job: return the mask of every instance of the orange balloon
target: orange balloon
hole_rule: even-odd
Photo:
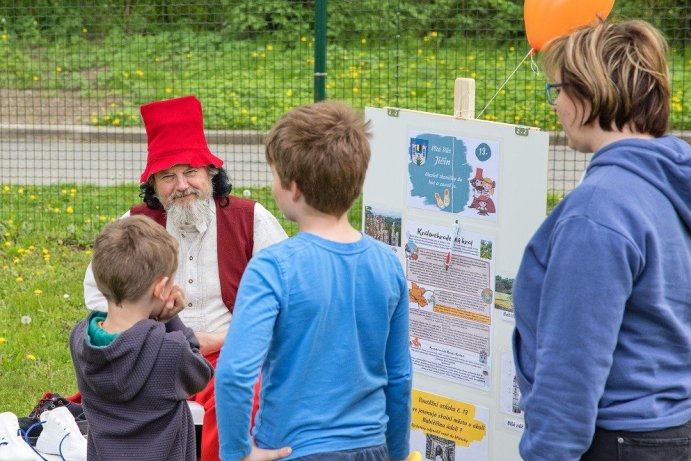
[[[524,20],[528,42],[535,51],[539,51],[551,39],[568,34],[578,27],[590,24],[597,21],[606,19],[614,4],[614,0],[524,0]]]

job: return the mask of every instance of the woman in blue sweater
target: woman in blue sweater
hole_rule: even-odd
[[[551,83],[547,85],[548,99],[561,122],[572,149],[595,153],[581,184],[553,210],[527,246],[514,286],[515,319],[514,354],[526,424],[519,451],[525,460],[637,460],[690,460],[691,428],[691,149],[688,143],[666,134],[670,105],[670,86],[666,59],[667,43],[657,30],[643,21],[629,21],[616,24],[602,23],[553,40],[542,52],[541,63]]]

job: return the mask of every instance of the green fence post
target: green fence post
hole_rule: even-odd
[[[315,36],[314,57],[314,101],[317,102],[326,99],[325,85],[326,77],[326,49],[327,13],[327,0],[315,0],[315,23],[314,32]]]

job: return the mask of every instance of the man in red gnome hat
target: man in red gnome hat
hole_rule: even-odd
[[[287,237],[285,232],[274,216],[259,203],[229,195],[231,186],[222,161],[210,152],[204,135],[202,109],[199,101],[194,95],[142,105],[141,112],[148,138],[148,154],[146,167],[141,177],[141,195],[144,202],[131,208],[124,216],[143,214],[152,218],[177,239],[180,245],[179,262],[176,282],[186,290],[187,306],[179,315],[182,321],[195,332],[204,355],[214,366],[231,320],[238,286],[245,267],[252,256],[263,248]],[[214,379],[207,388],[192,398],[205,407],[202,435],[202,461],[214,461],[219,459],[219,446],[214,395]],[[90,265],[84,279],[85,301],[89,309],[107,310],[107,302],[98,289]]]

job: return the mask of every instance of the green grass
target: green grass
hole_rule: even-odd
[[[56,36],[41,42],[25,42],[10,34],[0,35],[0,61],[7,66],[0,76],[0,86],[50,94],[66,90],[82,97],[97,99],[101,107],[82,122],[99,126],[132,126],[140,124],[138,106],[147,102],[195,93],[203,102],[207,127],[215,129],[267,129],[288,109],[313,100],[313,41],[311,37],[258,36],[250,40],[231,40],[214,33],[180,30],[152,35],[125,35],[115,32],[98,41],[80,36]],[[482,42],[431,32],[423,37],[410,37],[397,43],[354,37],[347,43],[328,43],[326,93],[328,97],[344,100],[355,106],[392,106],[443,113],[452,112],[454,79],[467,76],[476,79],[476,114],[480,111],[515,68],[520,68],[483,115],[483,119],[534,126],[549,130],[560,128],[544,97],[544,75],[533,73],[528,59],[519,65],[530,47],[522,41],[511,43]],[[691,50],[675,48],[671,51],[670,64],[673,83],[671,126],[678,130],[691,128]]]
[[[0,187],[0,200],[4,201],[0,215],[0,368],[2,372],[0,383],[1,411],[10,411],[20,416],[28,414],[44,392],[49,391],[71,396],[77,390],[67,340],[71,329],[85,314],[82,283],[85,270],[90,260],[92,241],[103,226],[121,215],[129,206],[138,202],[138,189],[135,185],[108,187],[66,185],[45,187],[6,185]],[[258,201],[271,210],[277,210],[269,188],[251,189],[251,198]],[[348,216],[355,227],[360,228],[361,200],[357,200]],[[279,212],[274,212],[290,236],[297,231],[296,225],[286,220]],[[39,227],[34,225],[31,218],[38,213],[45,217]]]
[[[44,392],[49,391],[67,395],[73,394],[77,389],[68,346],[68,337],[73,326],[86,315],[82,284],[84,272],[90,260],[93,239],[105,224],[121,215],[129,205],[137,202],[137,186],[103,187],[33,187],[3,186],[0,193],[1,200],[11,203],[12,217],[6,212],[0,212],[0,368],[2,372],[0,383],[0,401],[3,411],[10,411],[20,416],[28,414]],[[56,205],[41,205],[43,196],[52,197],[57,195],[67,196],[63,208],[72,207],[70,231],[64,232],[65,212],[55,213]],[[39,205],[55,219],[46,220],[41,229],[34,228],[29,221],[16,216],[31,216]],[[269,188],[251,189],[251,197],[271,209],[276,209]],[[349,213],[349,219],[356,228],[360,229],[362,201],[358,200]],[[297,231],[294,223],[286,221],[280,213],[275,214],[290,236]],[[99,212],[94,214],[82,213],[79,210],[92,210],[88,206],[91,202],[98,204]],[[131,194],[132,202],[127,205],[122,203],[123,191]],[[550,209],[562,197],[550,196],[548,202]],[[30,322],[22,321],[28,317]]]

